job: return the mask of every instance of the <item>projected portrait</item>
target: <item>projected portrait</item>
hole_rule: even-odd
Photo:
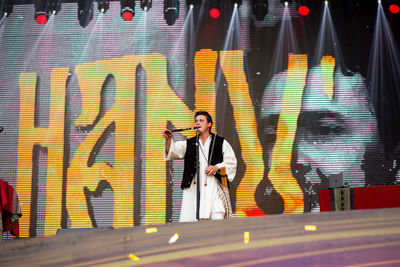
[[[357,73],[350,73],[345,76],[341,71],[332,69],[331,76],[327,78],[326,71],[320,65],[308,70],[303,91],[298,92],[301,107],[297,117],[292,118],[295,122],[295,136],[293,142],[291,161],[291,170],[304,194],[304,211],[312,210],[317,211],[318,191],[329,187],[329,177],[342,176],[344,181],[344,185],[353,187],[366,185],[366,171],[364,166],[370,155],[368,151],[374,151],[376,161],[382,162],[379,153],[379,142],[377,128],[377,121],[372,106],[369,101],[365,82],[363,77]],[[282,137],[276,129],[280,126],[278,122],[283,113],[282,109],[289,109],[288,114],[292,113],[290,105],[295,106],[293,96],[285,99],[284,94],[285,89],[290,90],[287,85],[288,79],[288,70],[275,75],[265,89],[262,99],[262,104],[260,113],[261,141],[263,145],[267,179],[271,171],[271,165],[274,155],[273,150],[278,148],[274,147]],[[264,187],[266,200],[261,204],[268,213],[281,213],[283,204],[277,205],[282,200],[276,193],[272,182],[267,181]]]

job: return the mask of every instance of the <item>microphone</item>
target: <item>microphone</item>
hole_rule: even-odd
[[[179,129],[171,130],[171,132],[179,132],[193,129],[197,129],[199,127],[192,127],[194,128],[190,127],[188,128],[183,128]]]
[[[0,131],[1,133],[4,129],[1,125],[0,127]]]

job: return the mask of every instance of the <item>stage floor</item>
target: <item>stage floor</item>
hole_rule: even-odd
[[[137,265],[160,266],[310,266],[314,265],[337,266],[400,266],[400,209],[395,209],[361,210],[292,215],[279,215],[245,218],[237,218],[221,221],[202,221],[195,223],[180,223],[156,226],[143,226],[131,228],[100,230],[68,233],[49,237],[12,240],[0,244],[0,266],[133,266]],[[169,242],[174,235],[179,238],[174,242]],[[145,233],[153,230],[157,228],[157,232]]]

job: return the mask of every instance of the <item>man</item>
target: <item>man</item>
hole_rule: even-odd
[[[306,83],[302,97],[302,106],[297,123],[297,131],[293,146],[292,163],[292,172],[304,194],[304,211],[318,211],[318,190],[329,188],[329,177],[343,176],[345,184],[351,187],[356,187],[378,183],[372,179],[379,177],[381,185],[393,179],[393,174],[389,174],[382,168],[383,156],[377,129],[377,123],[371,103],[369,102],[365,83],[363,78],[360,74],[344,75],[338,70],[334,72],[333,100],[330,100],[324,90],[323,75],[320,65],[309,70]],[[264,93],[260,115],[262,132],[261,137],[264,150],[264,160],[269,169],[271,162],[271,152],[276,139],[276,128],[282,104],[282,97],[288,72],[286,71],[275,75],[266,88]],[[283,202],[268,181],[262,191],[268,193],[264,196],[263,209],[268,213],[282,213]]]
[[[185,141],[173,142],[172,137],[172,132],[167,129],[163,129],[163,136],[165,139],[165,160],[184,159],[184,172],[181,187],[183,191],[180,222],[196,221],[197,191],[197,177],[199,177],[200,195],[200,202],[199,219],[224,219],[226,212],[222,200],[218,193],[218,183],[217,179],[221,179],[219,173],[220,168],[225,167],[227,176],[230,182],[235,178],[237,161],[233,150],[229,143],[222,137],[214,135],[211,131],[213,121],[209,113],[205,111],[198,111],[195,115],[195,127],[199,134],[199,175],[196,174],[196,164],[197,160],[196,151],[196,136]]]

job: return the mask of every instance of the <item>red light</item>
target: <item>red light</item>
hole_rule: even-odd
[[[300,6],[298,9],[299,14],[303,16],[305,16],[309,14],[309,8],[306,6]]]
[[[209,11],[209,15],[213,18],[215,19],[219,18],[220,14],[220,13],[219,9],[215,8],[213,8]]]
[[[400,10],[398,5],[394,4],[392,4],[389,6],[389,10],[392,14],[396,14],[399,13]]]
[[[122,18],[126,21],[131,21],[133,18],[133,13],[129,11],[126,11],[122,13]]]
[[[47,19],[46,15],[42,14],[40,14],[36,17],[36,21],[40,24],[45,24],[47,21]]]

